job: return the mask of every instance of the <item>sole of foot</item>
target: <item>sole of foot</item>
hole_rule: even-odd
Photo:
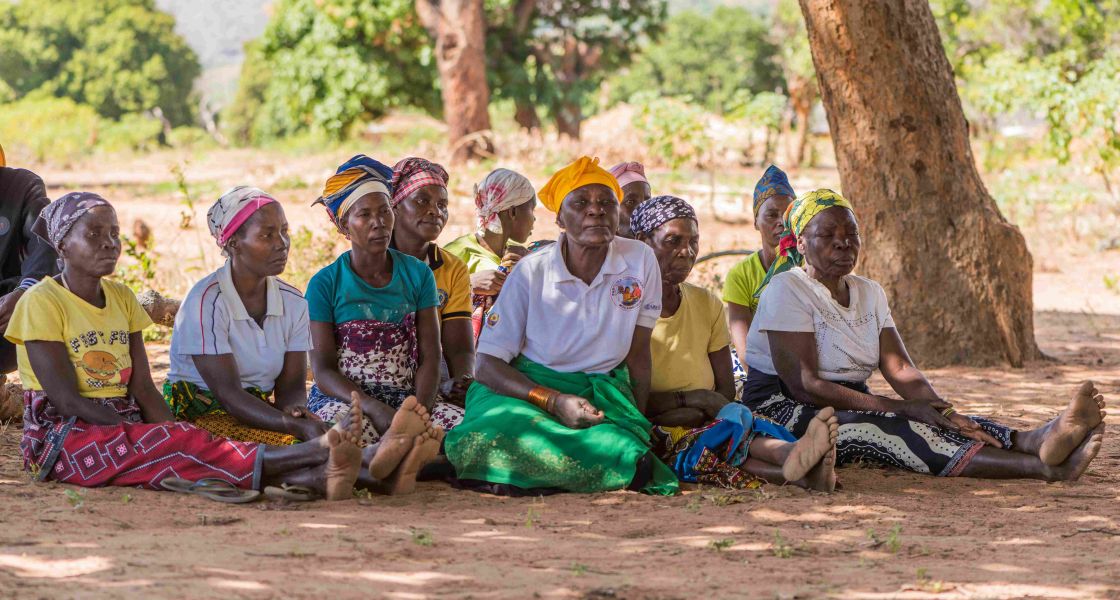
[[[380,440],[376,451],[368,466],[368,472],[371,477],[378,480],[384,480],[393,473],[413,448],[416,436],[387,432]]]
[[[814,417],[808,426],[803,437],[797,441],[782,466],[783,477],[788,481],[795,481],[805,478],[808,473],[822,461],[829,451],[835,448],[836,441],[838,434],[838,425],[834,407],[823,407]]]
[[[344,500],[352,497],[354,486],[362,465],[362,449],[361,442],[364,420],[359,403],[353,403],[345,427],[338,424],[330,429],[325,436],[329,453],[328,460],[325,467],[326,491],[326,500]]]
[[[1078,447],[1074,450],[1063,464],[1057,467],[1052,467],[1056,472],[1054,480],[1076,481],[1083,475],[1089,465],[1098,454],[1103,443],[1104,425],[1103,423],[1096,426],[1085,438]]]
[[[1045,465],[1060,466],[1079,446],[1085,438],[1104,418],[1105,401],[1091,380],[1082,383],[1066,409],[1056,418],[1039,449],[1039,457]]]
[[[412,448],[396,470],[387,481],[388,485],[387,492],[391,495],[401,495],[408,494],[414,491],[416,483],[416,478],[422,468],[427,464],[433,461],[437,456],[445,434],[442,428],[434,427],[415,438]]]
[[[831,493],[837,489],[838,481],[835,468],[836,452],[835,442],[833,447],[822,459],[819,464],[809,471],[804,480],[806,487],[813,490]]]

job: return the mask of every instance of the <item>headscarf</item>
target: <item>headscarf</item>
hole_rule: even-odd
[[[767,169],[755,186],[753,198],[753,212],[756,219],[763,203],[770,198],[776,196],[787,196],[792,199],[797,197],[788,180],[786,173],[779,168],[772,164]]]
[[[648,184],[645,174],[644,166],[638,162],[624,162],[611,167],[610,172],[618,181],[620,188],[637,181],[643,182]]]
[[[652,198],[638,205],[634,210],[631,216],[631,230],[636,236],[647,235],[670,220],[681,218],[687,218],[698,222],[694,208],[686,201],[679,197],[668,195],[660,195]]]
[[[207,221],[211,235],[216,239],[218,246],[222,248],[222,254],[226,255],[225,247],[232,235],[257,211],[264,206],[277,201],[259,188],[247,186],[236,186],[225,193],[211,206],[207,213]]]
[[[440,165],[422,158],[410,157],[400,161],[393,166],[392,185],[393,192],[391,204],[395,208],[399,203],[424,186],[433,185],[446,188],[449,178],[447,171]]]
[[[599,166],[599,159],[583,156],[554,174],[538,193],[541,202],[550,212],[558,213],[564,199],[571,191],[587,185],[596,184],[601,184],[611,188],[620,203],[622,196],[621,187],[615,177],[608,171]]]
[[[503,229],[497,215],[503,211],[527,203],[537,196],[530,181],[524,176],[509,169],[499,168],[487,175],[475,188],[475,202],[477,210],[480,230],[487,230],[501,235]]]
[[[783,215],[783,232],[779,241],[778,255],[753,297],[759,298],[762,291],[775,275],[804,264],[804,257],[797,251],[797,239],[815,216],[832,207],[842,207],[854,212],[852,205],[838,193],[828,189],[818,189],[792,202]]]
[[[2,145],[0,145],[0,167],[5,167],[6,165],[6,159]]]
[[[351,206],[360,198],[371,193],[383,193],[387,196],[391,196],[393,171],[390,167],[363,154],[357,154],[336,169],[336,173],[327,180],[322,195],[314,202],[324,205],[332,221],[337,225]]]
[[[33,232],[58,251],[58,245],[66,236],[79,219],[91,210],[100,206],[111,206],[107,201],[97,194],[89,192],[71,192],[60,197],[44,207],[32,228]]]

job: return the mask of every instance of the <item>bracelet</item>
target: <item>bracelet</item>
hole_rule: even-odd
[[[950,406],[941,411],[941,413],[944,417],[948,417],[956,412],[954,408]]]
[[[559,396],[559,392],[550,388],[538,386],[530,390],[528,394],[528,401],[543,410],[551,414],[555,405],[556,398]]]

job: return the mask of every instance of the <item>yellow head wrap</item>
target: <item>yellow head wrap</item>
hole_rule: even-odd
[[[852,205],[838,193],[828,189],[819,189],[808,193],[793,202],[787,207],[783,219],[783,232],[779,241],[778,255],[754,295],[757,299],[774,275],[804,264],[804,257],[797,251],[797,240],[814,217],[831,207],[842,207],[854,212]]]
[[[6,166],[6,158],[3,149],[2,145],[0,145],[0,167],[2,167]]]
[[[543,205],[552,212],[558,213],[564,198],[575,189],[592,184],[602,184],[610,188],[621,203],[622,192],[617,180],[610,172],[599,166],[599,159],[583,156],[554,174],[543,188],[538,193],[538,197]]]

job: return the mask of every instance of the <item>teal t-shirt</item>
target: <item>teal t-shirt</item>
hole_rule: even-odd
[[[388,249],[393,265],[393,275],[389,284],[380,288],[372,286],[358,276],[351,267],[350,251],[343,253],[337,260],[314,275],[309,282],[305,295],[308,304],[310,320],[338,324],[359,320],[373,320],[388,323],[400,323],[408,314],[440,305],[434,277],[430,268],[424,262],[393,249]]]

